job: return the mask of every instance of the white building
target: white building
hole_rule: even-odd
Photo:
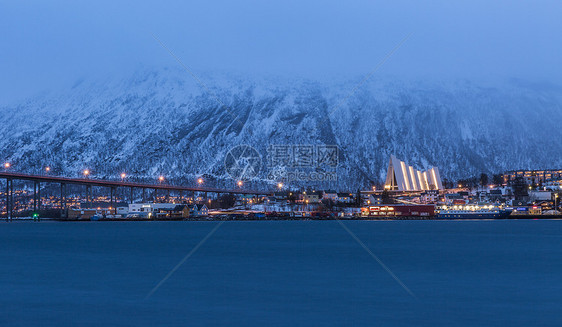
[[[552,200],[552,192],[548,191],[529,191],[529,196],[531,201],[548,201]]]
[[[398,159],[393,155],[391,155],[385,185],[385,189],[399,191],[412,191],[435,190],[439,190],[443,189],[440,175],[437,167],[433,167],[425,171],[416,170],[412,166],[408,166],[405,162]]]
[[[167,209],[173,209],[175,208],[177,204],[171,203],[132,203],[134,204],[129,204],[129,214],[150,213],[156,211]]]

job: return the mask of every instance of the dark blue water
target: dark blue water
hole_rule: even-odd
[[[509,326],[562,325],[562,221],[492,221],[470,222],[415,221],[345,223],[416,296],[411,296],[335,221],[287,221],[283,222],[225,222],[149,299],[144,298],[172,269],[218,223],[214,222],[107,222],[85,223],[30,222],[0,223],[0,325],[85,326],[114,325],[129,326],[150,325],[301,326],[382,325],[395,326],[426,325]]]

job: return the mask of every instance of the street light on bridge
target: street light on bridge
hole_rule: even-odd
[[[11,164],[9,162],[5,162],[7,163],[4,163],[4,167],[5,169],[9,169],[11,166]]]
[[[199,185],[203,184],[203,178],[199,177],[197,180],[197,182]]]
[[[89,174],[90,176],[90,171],[87,169],[83,171],[83,174],[85,178],[88,178]]]
[[[45,166],[45,172],[48,173],[52,170],[51,169],[48,165],[46,168]]]
[[[160,184],[165,180],[164,176],[159,176],[158,181],[159,179]]]
[[[280,191],[283,187],[284,186],[283,183],[281,183],[281,182],[277,184],[278,189],[280,189]]]
[[[240,187],[240,189],[243,185],[243,181],[239,180],[237,183],[238,187]]]
[[[126,177],[126,173],[121,173],[120,177],[121,175],[121,180],[124,181]]]

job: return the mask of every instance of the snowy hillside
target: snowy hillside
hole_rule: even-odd
[[[540,87],[511,82],[499,87],[483,87],[465,82],[441,84],[372,80],[343,102],[359,80],[331,83],[257,78],[253,79],[218,76],[201,76],[207,88],[200,87],[185,71],[167,69],[158,71],[142,71],[126,78],[77,83],[72,89],[30,100],[17,106],[0,108],[2,138],[0,143],[3,159],[14,163],[14,170],[38,173],[48,164],[60,175],[77,176],[83,168],[90,168],[97,178],[112,178],[125,171],[134,179],[152,180],[161,173],[174,182],[192,183],[195,177],[204,174],[211,184],[233,185],[224,168],[224,156],[234,146],[244,144],[254,147],[263,157],[261,172],[253,182],[255,186],[265,186],[256,180],[267,180],[268,145],[338,145],[340,158],[336,169],[338,181],[323,184],[327,187],[357,189],[383,180],[388,159],[391,153],[422,169],[436,164],[444,178],[454,179],[476,175],[482,172],[495,173],[509,169],[562,167],[562,88]]]

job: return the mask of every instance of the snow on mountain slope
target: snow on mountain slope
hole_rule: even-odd
[[[80,81],[71,89],[52,95],[29,100],[17,106],[2,108],[0,112],[2,138],[0,143],[3,159],[14,163],[15,170],[39,173],[48,164],[60,175],[77,176],[86,166],[99,177],[112,178],[124,171],[135,178],[149,180],[162,173],[175,182],[189,183],[203,173],[217,185],[232,185],[223,165],[225,154],[236,145],[249,144],[263,156],[262,174],[256,179],[266,180],[267,147],[272,144],[334,144],[340,147],[340,161],[337,169],[338,183],[330,183],[330,187],[357,189],[383,180],[389,156],[393,153],[420,168],[436,165],[444,178],[455,179],[483,173],[496,173],[508,169],[561,167],[562,88],[540,88],[513,82],[497,87],[483,87],[466,82],[444,83],[421,83],[389,81],[372,81],[363,86],[345,101],[358,81],[327,83],[258,78],[246,79],[222,75],[202,76],[205,87],[198,85],[184,71],[165,69],[156,71],[141,71],[125,78],[94,82]]]

